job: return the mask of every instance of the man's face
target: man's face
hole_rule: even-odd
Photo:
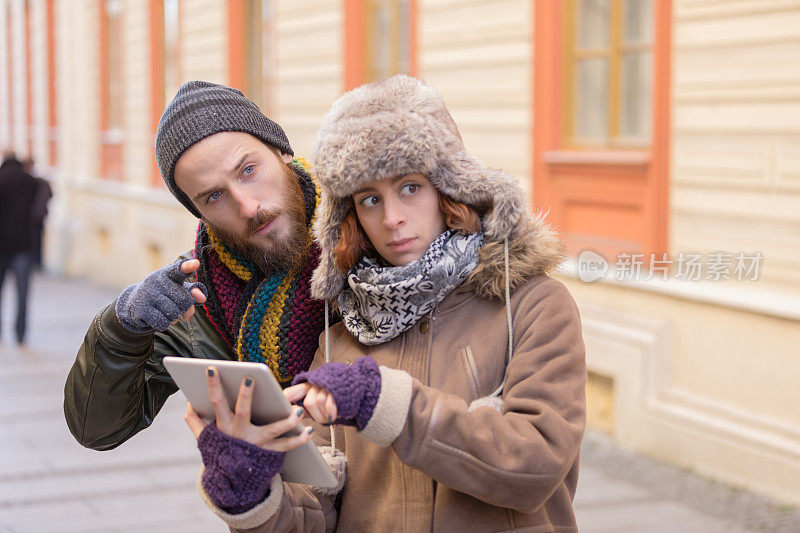
[[[293,159],[287,154],[279,154],[255,137],[243,132],[221,132],[203,139],[186,150],[177,161],[174,171],[175,183],[192,201],[200,212],[203,219],[222,240],[254,261],[267,273],[277,270],[291,270],[300,265],[308,250],[309,240],[306,225],[303,194],[294,171],[286,165]]]

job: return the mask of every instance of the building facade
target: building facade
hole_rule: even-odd
[[[418,76],[440,89],[460,129],[467,148],[488,164],[520,177],[533,210],[543,210],[567,243],[570,259],[561,274],[581,308],[588,351],[590,424],[612,435],[619,444],[792,503],[800,503],[800,252],[800,3],[795,0],[304,0],[4,0],[0,9],[0,147],[35,159],[37,171],[51,180],[55,193],[47,229],[46,256],[49,269],[125,286],[192,247],[196,222],[167,192],[154,165],[154,130],[162,110],[182,82],[198,78],[239,87],[285,128],[297,154],[311,156],[316,129],[331,103],[346,89],[402,71]]]

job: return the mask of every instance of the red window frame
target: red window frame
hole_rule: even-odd
[[[569,254],[574,256],[586,249],[594,250],[612,262],[620,252],[628,252],[660,255],[668,251],[668,195],[669,191],[671,22],[672,0],[654,1],[654,16],[652,126],[650,147],[645,150],[584,150],[566,149],[563,136],[564,52],[564,4],[560,2],[536,2],[534,7],[533,132],[533,208],[549,212],[549,221],[561,231]]]
[[[367,12],[368,8],[365,0],[344,0],[344,47],[345,57],[344,82],[345,90],[349,90],[364,84],[367,80]],[[418,75],[418,0],[409,0],[409,71],[412,76]]]

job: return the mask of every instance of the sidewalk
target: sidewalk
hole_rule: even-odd
[[[152,426],[114,451],[94,452],[78,445],[69,433],[62,416],[63,383],[89,322],[100,307],[114,298],[119,291],[77,281],[68,281],[41,275],[33,281],[28,347],[18,349],[12,342],[12,284],[9,278],[2,304],[2,342],[0,346],[0,480],[0,531],[4,533],[35,532],[193,532],[197,533],[226,531],[224,525],[202,504],[194,489],[201,463],[193,438],[183,422],[184,398],[178,393],[170,399]],[[623,452],[601,437],[590,433],[585,440],[575,509],[581,531],[690,532],[800,531],[800,512],[777,506],[744,491],[736,491],[668,466]]]

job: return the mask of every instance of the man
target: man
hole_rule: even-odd
[[[32,265],[32,255],[33,245],[32,236],[34,223],[32,214],[36,193],[38,186],[37,181],[24,170],[22,164],[9,152],[0,166],[0,290],[7,272],[11,270],[15,276],[17,297],[16,334],[17,343],[22,345],[25,339],[27,316],[28,287]]]
[[[295,374],[309,368],[324,321],[322,302],[310,299],[310,276],[318,262],[318,251],[309,235],[319,193],[303,161],[296,159],[283,129],[265,116],[238,90],[197,80],[183,85],[160,119],[155,142],[156,160],[169,191],[193,214],[200,219],[194,251],[126,289],[94,318],[66,381],[64,409],[69,429],[82,445],[99,450],[114,448],[142,429],[148,427],[170,394],[178,390],[160,361],[167,355],[262,362],[268,365],[281,383],[288,385]]]

